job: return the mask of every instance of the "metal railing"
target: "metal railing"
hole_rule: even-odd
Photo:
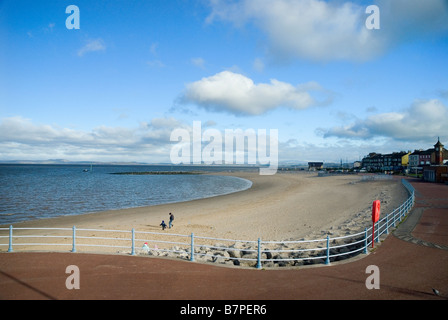
[[[101,248],[100,252],[108,252],[145,255],[173,257],[191,261],[225,263],[223,264],[249,266],[258,268],[276,266],[287,266],[317,264],[326,264],[355,256],[361,253],[367,254],[370,246],[379,241],[381,235],[386,234],[402,220],[412,208],[415,200],[414,189],[410,183],[402,178],[402,183],[409,193],[409,197],[397,208],[385,216],[376,223],[374,228],[370,227],[361,232],[345,236],[335,237],[328,236],[323,239],[295,241],[262,241],[259,237],[256,241],[238,240],[195,236],[194,234],[186,235],[156,232],[146,232],[133,230],[113,230],[73,228],[15,228],[11,226],[7,228],[0,228],[0,248],[7,246],[7,252],[13,252],[14,248],[20,246],[33,246],[45,251],[53,250],[57,252],[62,245],[72,252],[92,252],[92,247]],[[29,234],[30,230],[38,234]]]

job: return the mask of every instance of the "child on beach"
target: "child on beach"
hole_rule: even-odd
[[[164,230],[166,228],[166,224],[165,224],[164,220],[161,221],[163,222],[159,225],[162,226],[162,230]]]

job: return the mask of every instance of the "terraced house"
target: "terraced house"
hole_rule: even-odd
[[[371,153],[362,159],[362,168],[370,172],[401,172],[407,168],[412,173],[424,173],[426,170],[425,180],[430,181],[442,181],[445,176],[445,168],[438,168],[441,167],[446,167],[448,160],[448,151],[440,141],[439,138],[433,149],[432,148],[424,150],[422,149],[412,152],[394,152],[390,154]]]
[[[408,165],[410,152],[400,151],[402,152],[394,152],[389,154],[371,153],[366,157],[363,158],[362,163],[362,167],[371,172],[386,172],[401,172],[406,169]]]
[[[409,155],[409,169],[413,172],[422,172],[425,167],[437,164],[442,166],[448,159],[448,151],[440,141],[439,138],[434,147],[426,150],[416,150]]]

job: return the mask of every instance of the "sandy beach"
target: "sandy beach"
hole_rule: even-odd
[[[70,228],[74,225],[78,228],[91,228],[121,230],[130,230],[134,228],[139,231],[162,232],[160,224],[163,219],[168,224],[170,211],[175,216],[174,227],[163,232],[188,235],[192,233],[199,236],[231,239],[254,240],[260,237],[264,240],[292,240],[320,238],[326,233],[335,236],[358,232],[371,225],[371,205],[374,200],[380,199],[382,216],[400,205],[409,195],[398,179],[379,181],[364,181],[358,175],[339,175],[320,177],[316,173],[300,172],[278,173],[272,176],[262,176],[254,172],[215,173],[216,174],[237,176],[252,181],[252,187],[244,191],[205,199],[146,207],[110,211],[72,216],[68,216],[17,223],[13,227],[37,227]]]

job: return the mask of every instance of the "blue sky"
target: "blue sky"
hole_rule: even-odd
[[[170,133],[177,128],[191,129],[194,121],[201,121],[204,129],[279,129],[279,161],[355,161],[372,151],[387,152],[430,148],[439,139],[448,146],[448,0],[345,1],[293,0],[168,0],[46,1],[2,0],[0,4],[0,160],[40,160],[52,158],[91,161],[109,161],[170,162]],[[73,4],[79,8],[80,29],[66,29],[66,7]],[[380,29],[366,29],[366,9],[372,3],[379,8]]]

